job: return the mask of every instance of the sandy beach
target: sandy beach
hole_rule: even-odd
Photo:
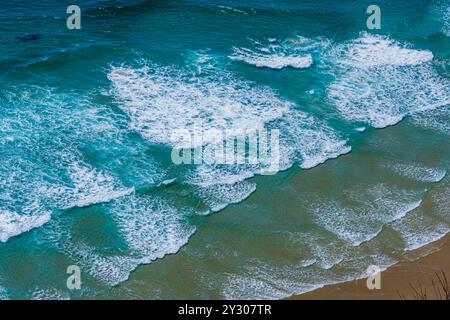
[[[435,274],[439,274],[441,279],[443,278],[442,274],[444,271],[449,281],[450,271],[450,235],[447,236],[438,241],[414,251],[407,253],[400,262],[381,273],[381,290],[368,290],[366,283],[366,279],[357,280],[335,285],[326,286],[317,290],[298,296],[291,297],[291,299],[302,300],[314,300],[318,299],[333,300],[345,300],[349,299],[372,300],[384,299],[391,300],[400,300],[405,299],[409,300],[428,299],[426,300],[443,299],[443,292],[438,284],[439,280]]]

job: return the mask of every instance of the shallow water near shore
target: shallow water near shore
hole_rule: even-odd
[[[116,1],[107,5],[99,1],[79,1],[83,14],[83,30],[71,32],[65,28],[65,7],[46,0],[17,7],[13,1],[3,1],[0,7],[2,17],[0,75],[0,299],[156,298],[279,299],[364,275],[369,265],[392,266],[405,253],[447,235],[450,221],[450,105],[448,1],[382,1],[383,28],[376,32],[365,29],[367,1],[346,1],[339,5],[329,1],[241,1],[191,1]],[[225,130],[257,128],[276,129],[280,132],[281,170],[277,175],[261,176],[254,166],[173,165],[170,134],[175,130],[206,124],[210,129]],[[72,264],[80,267],[83,278],[82,290],[71,291],[66,288],[66,268]]]

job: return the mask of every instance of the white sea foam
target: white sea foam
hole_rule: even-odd
[[[450,227],[450,188],[448,185],[444,185],[446,186],[442,186],[440,189],[434,190],[433,189],[432,199],[435,210],[436,208],[436,213],[441,219],[449,224],[449,229]]]
[[[423,246],[438,240],[447,234],[449,230],[449,227],[447,223],[443,223],[419,210],[415,214],[409,215],[395,222],[391,226],[400,233],[405,242],[405,250],[408,251],[417,249]]]
[[[281,130],[281,171],[290,167],[297,161],[304,168],[310,168],[350,151],[346,141],[325,123],[292,108],[292,103],[281,99],[273,90],[257,86],[252,83],[236,79],[225,72],[212,66],[197,74],[181,70],[152,66],[135,69],[123,66],[112,68],[107,77],[112,81],[114,94],[121,108],[129,115],[132,128],[136,130],[145,138],[153,142],[171,145],[177,145],[170,137],[174,130],[187,129],[196,136],[202,136],[201,140],[194,140],[194,147],[216,143],[215,138],[203,134],[202,128],[224,131],[241,131],[248,135],[262,128]],[[261,171],[262,165],[248,165],[221,166],[203,164],[195,167],[188,176],[188,182],[198,187],[198,193],[213,211],[222,210],[227,204],[240,202],[249,196],[256,188],[255,184],[243,182]]]
[[[74,243],[68,242],[64,244],[64,250],[71,258],[75,260],[77,265],[88,274],[92,277],[108,285],[113,286],[118,284],[127,280],[131,272],[140,264],[140,260],[122,254],[114,255],[110,255],[98,253],[95,247],[82,243]]]
[[[448,210],[450,203],[449,199],[450,189],[447,185],[440,184],[430,192],[431,198],[426,199],[431,201],[433,210],[432,214],[419,208],[401,219],[394,222],[390,225],[393,229],[399,232],[405,242],[405,251],[414,250],[428,244],[438,240],[446,235],[450,230],[449,224],[450,222],[450,214]]]
[[[290,295],[287,292],[281,289],[275,287],[269,283],[264,279],[260,279],[249,276],[245,276],[235,274],[228,276],[228,281],[223,292],[224,299],[230,300],[239,299],[246,300],[259,299],[257,300],[272,299],[281,299]]]
[[[124,188],[112,177],[104,173],[97,171],[86,164],[74,163],[66,168],[71,178],[70,184],[59,179],[52,182],[45,178],[44,168],[38,168],[34,171],[29,170],[37,166],[27,161],[23,162],[19,159],[12,158],[14,165],[3,167],[10,170],[11,174],[4,175],[0,185],[8,187],[0,194],[0,198],[8,201],[5,210],[0,210],[0,241],[5,242],[12,237],[16,236],[42,226],[50,220],[52,211],[78,207],[82,207],[107,202],[131,194],[135,190]],[[20,209],[21,214],[15,213],[12,209]],[[3,166],[8,162],[4,161]]]
[[[0,301],[5,300],[9,300],[9,297],[8,292],[4,286],[2,286],[1,277],[0,280]]]
[[[175,130],[185,129],[194,134],[194,147],[216,143],[215,138],[204,135],[203,129],[225,131],[240,131],[249,134],[264,127],[268,123],[281,117],[290,110],[292,103],[280,99],[272,90],[235,79],[225,72],[215,69],[211,72],[207,69],[197,75],[171,68],[147,67],[136,69],[121,67],[112,69],[108,76],[113,83],[114,93],[122,109],[129,114],[132,128],[136,130],[145,138],[157,143],[172,145],[177,144],[170,138]],[[253,176],[258,169],[250,166],[229,166],[221,168],[204,164],[196,167],[188,179],[188,182],[199,187],[198,193],[213,211],[218,211],[230,203],[240,202],[249,196],[255,189],[255,185],[242,182]],[[202,140],[196,139],[201,136]]]
[[[195,227],[189,224],[186,219],[190,215],[194,214],[193,210],[176,207],[166,200],[159,198],[154,198],[132,195],[128,197],[121,198],[114,202],[109,204],[109,214],[116,224],[120,236],[126,245],[126,249],[121,250],[120,254],[112,255],[108,253],[103,253],[96,248],[85,243],[73,243],[69,240],[65,243],[64,250],[87,272],[93,277],[109,285],[115,285],[127,280],[131,272],[138,266],[142,264],[148,264],[167,255],[176,253],[182,246],[186,244],[190,237],[195,231]]]
[[[77,148],[86,140],[102,138],[109,142],[115,142],[120,136],[120,131],[107,116],[107,111],[95,106],[91,106],[89,102],[76,98],[69,94],[56,93],[53,89],[25,86],[21,86],[12,91],[3,92],[0,101],[3,112],[0,118],[1,137],[4,133],[9,136],[14,132],[14,139],[7,145],[0,144],[0,148],[6,148],[7,152],[0,150],[3,156],[0,160],[0,211],[9,213],[3,225],[4,233],[3,240],[43,225],[54,211],[75,207],[81,207],[106,202],[129,194],[134,190],[124,187],[115,177],[102,170],[98,170],[83,161],[83,156]],[[19,216],[13,216],[12,212]]]
[[[5,290],[2,288],[0,288],[0,301],[5,300],[9,300],[8,295],[7,295]]]
[[[433,110],[433,112],[419,112],[413,115],[410,119],[413,125],[422,128],[426,129],[430,129],[445,135],[450,135],[450,104],[445,105],[447,106],[443,106],[438,109]]]
[[[450,37],[450,1],[448,0],[434,0],[431,5],[430,8],[430,13],[436,21],[440,23],[441,25],[441,29],[442,33],[446,35],[448,37]]]
[[[216,184],[210,187],[203,188],[198,191],[198,194],[203,198],[205,202],[211,209],[211,211],[216,212],[222,210],[230,204],[235,204],[240,202],[244,200],[250,196],[256,189],[256,184],[251,182],[244,181],[233,184]]]
[[[327,203],[322,202],[321,204],[313,207],[313,212],[315,212],[315,221],[327,230],[333,233],[353,246],[358,246],[377,237],[382,230],[383,226],[403,218],[408,214],[418,208],[422,202],[421,197],[423,193],[413,192],[409,192],[384,185],[385,184],[379,184],[358,192],[352,191],[347,193],[348,201],[353,202],[352,206],[348,206],[339,201],[331,201]]]
[[[245,263],[245,267],[240,270],[239,274],[228,274],[222,291],[224,299],[279,299],[298,294],[308,292],[326,285],[348,281],[358,278],[368,277],[365,273],[367,266],[374,262],[372,257],[365,255],[361,255],[356,258],[353,253],[345,257],[346,261],[345,266],[340,266],[346,269],[346,275],[339,274],[326,269],[322,269],[312,266],[299,269],[292,265],[278,265],[272,261],[266,262],[255,259],[250,259]],[[376,259],[377,264],[384,268],[388,262],[390,264],[394,263],[382,256]]]
[[[400,163],[388,163],[382,166],[384,166],[398,174],[410,179],[423,182],[438,182],[442,180],[446,175],[446,170],[443,168],[436,168],[428,167],[413,163],[404,163],[398,162]]]
[[[41,288],[36,288],[33,292],[31,296],[31,300],[70,300],[70,298],[67,292],[62,292],[56,289],[52,288],[43,289]]]
[[[312,55],[300,56],[288,56],[280,54],[266,54],[255,52],[245,48],[236,48],[233,55],[229,58],[236,61],[241,61],[254,66],[262,68],[264,67],[274,69],[280,70],[287,67],[290,67],[298,69],[302,69],[310,67],[313,63]]]
[[[322,281],[318,282],[312,271],[310,274],[306,269],[302,270],[309,277],[302,277],[290,266],[282,265],[278,265],[274,263],[270,263],[252,258],[245,262],[245,267],[237,274],[228,274],[223,289],[223,295],[225,299],[280,299],[294,294],[300,292],[310,291],[321,286],[322,283],[327,280],[322,278]]]
[[[248,12],[241,9],[239,9],[227,6],[218,5],[217,8],[221,9],[221,12],[225,13],[225,12],[229,11],[245,15],[246,15],[250,14]]]
[[[42,226],[50,220],[52,214],[48,213],[37,215],[20,215],[14,212],[0,210],[0,242],[6,242],[11,238],[19,235],[23,233]]]
[[[335,158],[351,151],[351,147],[347,145],[347,140],[339,135],[338,133],[325,123],[306,113],[295,110],[288,114],[278,121],[271,125],[273,128],[277,128],[281,130],[280,153],[281,163],[280,168],[285,169],[290,168],[294,162],[299,162],[302,169],[309,169],[325,162],[326,160]]]
[[[267,128],[280,130],[279,170],[285,170],[297,163],[304,169],[312,168],[326,161],[351,151],[346,140],[341,137],[325,123],[301,111],[293,110],[282,118],[269,124]],[[260,173],[264,166],[263,164],[252,165],[247,164],[243,165],[225,166],[202,165],[195,168],[189,178],[188,182],[202,188],[198,192],[212,211],[219,211],[231,203],[237,203],[247,198],[256,190],[256,184],[244,181]]]
[[[338,265],[344,260],[345,255],[344,250],[344,246],[340,243],[338,239],[333,239],[333,241],[320,236],[315,233],[298,233],[292,240],[293,244],[298,243],[300,247],[306,246],[309,251],[311,256],[315,262],[317,266],[324,270],[329,270]]]
[[[367,277],[366,268],[372,264],[379,265],[382,270],[392,265],[396,262],[390,257],[379,252],[377,245],[367,244],[362,251],[359,247],[347,246],[344,242],[316,232],[299,232],[291,235],[290,242],[293,246],[298,248],[298,253],[303,257],[313,256],[305,264],[300,265],[288,258],[275,262],[271,259],[244,257],[240,259],[241,265],[238,272],[227,273],[222,292],[224,298],[229,299],[271,299],[282,298],[296,294],[304,293],[324,286]]]
[[[84,207],[97,204],[109,202],[115,199],[132,194],[134,192],[134,188],[130,188],[116,187],[117,183],[113,177],[104,173],[91,168],[87,165],[82,165],[75,163],[69,170],[74,187],[66,191],[71,195],[68,195],[68,201],[67,208],[76,207]]]
[[[445,8],[444,7],[443,18],[443,30],[444,34],[448,37],[450,37],[450,3],[445,10]]]
[[[278,42],[276,39],[269,39],[265,45],[258,41],[252,41],[252,45],[255,49],[241,48],[234,48],[233,54],[228,57],[232,60],[244,62],[250,65],[253,65],[260,68],[267,68],[279,70],[289,67],[297,69],[302,69],[309,68],[313,63],[313,59],[311,53],[318,47],[322,47],[328,44],[321,39],[315,40],[309,39],[302,37],[297,37]]]
[[[423,110],[435,109],[447,104],[450,98],[450,94],[447,89],[450,84],[448,80],[439,76],[432,65],[433,55],[430,51],[412,49],[386,37],[371,35],[363,33],[361,37],[346,44],[338,45],[330,51],[328,59],[337,64],[336,80],[328,89],[328,100],[335,105],[345,119],[367,123],[376,128],[381,128],[395,124],[402,120],[406,115]]]
[[[401,46],[399,43],[387,37],[372,35],[367,33],[363,33],[362,37],[352,41],[348,44],[336,47],[334,55],[347,57],[340,62],[358,68],[368,68],[380,66],[402,66],[417,65],[432,61],[433,59],[433,54],[431,51],[423,50],[416,50]]]
[[[289,110],[291,103],[282,100],[270,89],[252,86],[248,83],[237,80],[225,73],[209,76],[205,74],[198,76],[172,68],[153,67],[149,66],[137,69],[126,67],[113,67],[108,75],[113,85],[115,95],[121,108],[130,116],[131,128],[137,131],[144,137],[154,142],[171,145],[175,143],[170,139],[175,130],[185,129],[200,137],[204,128],[219,130],[223,132],[227,130],[242,130],[251,132],[261,128],[268,122],[278,119]],[[203,140],[204,145],[214,141]]]

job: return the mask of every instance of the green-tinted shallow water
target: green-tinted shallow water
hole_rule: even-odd
[[[447,172],[450,166],[449,13],[449,1],[381,1],[382,30],[366,30],[368,2],[360,1],[216,1],[108,1],[80,1],[83,29],[69,32],[65,26],[67,3],[3,1],[0,5],[1,28],[0,95],[0,298],[22,299],[111,298],[281,298],[332,283],[364,276],[368,265],[391,266],[403,253],[445,236],[449,228],[450,183]],[[280,130],[281,172],[272,176],[261,176],[252,166],[175,166],[171,160],[171,132],[194,125],[215,129],[250,129],[258,125]],[[69,265],[80,266],[83,281],[81,290],[68,291],[66,270]],[[162,182],[177,179],[167,187]]]

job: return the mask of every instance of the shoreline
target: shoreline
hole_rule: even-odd
[[[443,271],[450,282],[450,233],[447,233],[443,238],[412,251],[406,252],[399,262],[381,272],[381,290],[368,290],[366,283],[367,279],[354,280],[338,284],[328,285],[318,289],[302,294],[289,297],[290,300],[396,300],[443,299],[443,293],[441,289],[437,291],[439,280],[436,274],[442,279]]]

